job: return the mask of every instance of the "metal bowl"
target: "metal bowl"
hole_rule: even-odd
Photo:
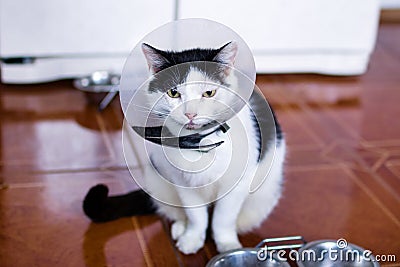
[[[378,267],[380,266],[370,251],[350,243],[343,239],[335,240],[320,240],[306,243],[301,236],[294,236],[290,237],[285,237],[264,239],[254,248],[246,248],[234,250],[215,256],[209,261],[206,267],[235,267],[239,266],[274,267],[278,266],[285,267],[291,267],[285,259],[276,257],[274,253],[269,252],[284,250],[297,253],[289,253],[289,259],[296,262],[299,267]],[[285,244],[276,246],[271,246],[268,244],[281,241],[290,242]],[[301,244],[296,244],[292,241],[301,242]],[[294,254],[297,258],[292,258]],[[298,251],[293,249],[300,248]]]
[[[319,240],[308,243],[299,250],[299,258],[296,260],[299,267],[364,267],[376,267],[380,266],[375,260],[375,258],[371,252],[351,243],[340,243],[336,240]]]
[[[234,267],[243,266],[243,267],[247,266],[264,267],[290,267],[289,263],[280,261],[275,258],[267,258],[264,260],[260,260],[257,256],[258,251],[259,253],[260,248],[242,248],[244,249],[239,249],[220,254],[212,258],[205,267]]]

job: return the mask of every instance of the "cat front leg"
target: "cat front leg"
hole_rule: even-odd
[[[174,221],[171,226],[171,231],[170,229],[172,239],[176,241],[185,231],[186,229],[186,221],[182,220],[176,220],[178,221]]]
[[[177,240],[176,245],[181,252],[185,254],[191,254],[196,253],[199,249],[203,247],[206,235],[206,231],[208,224],[208,214],[207,205],[196,207],[189,207],[181,208],[185,210],[186,218],[186,226],[183,233],[179,236]],[[200,203],[201,197],[197,192],[193,191],[189,192],[178,192],[181,199],[183,206],[189,206],[192,202]]]
[[[201,207],[191,208],[185,208],[185,212],[187,217],[186,228],[183,234],[180,235],[177,241],[176,245],[181,252],[185,254],[189,254],[196,253],[199,249],[203,247],[205,239],[208,220],[208,214],[206,205]]]
[[[158,213],[172,221],[170,232],[172,239],[176,241],[185,231],[186,227],[186,215],[184,209],[180,207],[176,207],[165,204],[159,202],[155,202],[158,204]]]
[[[229,193],[225,196],[217,201],[215,205],[212,221],[212,227],[213,237],[217,247],[218,252],[222,253],[223,252],[233,249],[241,248],[242,246],[238,238],[236,226],[236,222],[243,203],[247,195],[247,192],[242,192],[242,190],[236,188]]]

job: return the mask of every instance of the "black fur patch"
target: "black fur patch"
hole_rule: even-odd
[[[252,95],[250,99],[250,106],[252,110],[252,114],[251,115],[254,127],[256,128],[256,137],[258,141],[258,145],[257,147],[259,156],[257,161],[260,161],[264,157],[270,146],[276,139],[279,145],[283,137],[283,134],[280,126],[275,116],[275,114],[272,108],[269,108],[263,97],[258,91],[253,91]],[[272,117],[265,113],[269,111],[270,109],[272,113]],[[271,121],[273,118],[274,122]]]
[[[154,77],[149,86],[149,92],[165,92],[171,89],[175,88],[179,85],[184,83],[191,69],[196,69],[202,72],[209,78],[223,85],[230,86],[224,82],[225,77],[224,72],[227,66],[215,59],[217,55],[222,49],[201,49],[199,48],[182,51],[183,52],[165,51],[159,50],[154,48],[155,51],[165,59],[158,68],[161,70],[154,74]],[[218,64],[209,64],[213,62]],[[165,70],[169,68],[169,70]]]

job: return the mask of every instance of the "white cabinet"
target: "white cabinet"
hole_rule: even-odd
[[[399,9],[400,7],[400,0],[380,0],[381,4],[381,8],[384,9]]]
[[[101,0],[37,0],[33,1],[19,0],[0,0],[0,48],[2,80],[8,83],[29,83],[76,77],[89,74],[98,70],[105,70],[119,74],[122,69],[125,59],[135,44],[147,33],[161,25],[173,20],[177,7],[179,18],[199,17],[212,19],[225,24],[238,32],[249,45],[254,54],[258,73],[309,72],[343,75],[362,74],[366,69],[370,54],[374,47],[379,16],[379,0],[267,0],[261,1],[217,0],[206,0],[198,1],[180,0],[178,6],[176,0],[152,0],[148,1],[130,0],[107,1]]]
[[[366,69],[370,54],[373,50],[375,43],[378,25],[380,8],[378,0],[304,0],[226,1],[201,0],[203,1],[181,1],[179,12],[180,18],[193,17],[204,17],[223,23],[236,31],[247,41],[255,57],[256,65],[258,73],[307,72],[311,72],[341,75],[351,75],[363,73]]]
[[[37,0],[33,1],[19,0],[0,0],[0,54],[2,59],[17,58],[35,58],[32,62],[25,64],[10,64],[2,63],[2,81],[12,83],[38,82],[85,75],[97,70],[106,70],[117,73],[121,72],[125,59],[135,44],[146,34],[155,28],[172,20],[174,16],[174,0],[153,0],[147,1],[119,0],[115,1],[93,0],[71,0],[67,1],[55,0]]]

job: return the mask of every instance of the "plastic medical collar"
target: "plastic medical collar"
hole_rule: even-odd
[[[154,143],[161,145],[170,147],[174,147],[182,149],[186,149],[203,152],[208,152],[213,149],[221,145],[224,141],[215,142],[210,144],[200,145],[200,142],[206,137],[216,132],[220,131],[224,133],[228,131],[230,127],[226,123],[222,123],[219,127],[214,127],[210,129],[207,129],[202,132],[189,135],[174,137],[176,136],[168,136],[168,131],[161,126],[153,127],[140,127],[134,126],[132,127],[136,132],[147,140]]]

